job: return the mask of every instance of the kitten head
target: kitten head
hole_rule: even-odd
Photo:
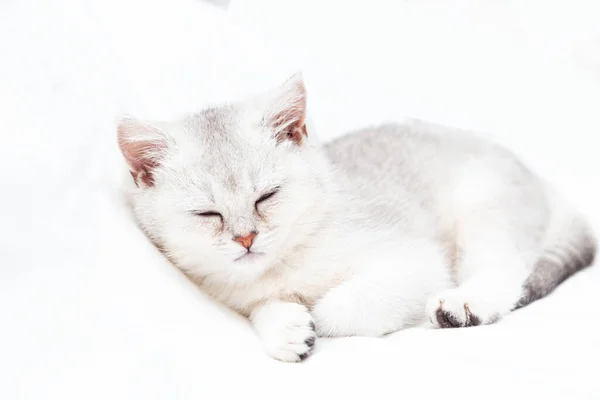
[[[131,199],[137,220],[148,235],[179,267],[196,276],[230,282],[245,282],[260,276],[289,251],[299,244],[314,230],[325,207],[322,197],[326,188],[327,164],[319,146],[309,140],[305,122],[306,108],[306,91],[299,73],[279,87],[243,102],[207,109],[177,121],[163,122],[144,122],[129,118],[121,119],[118,129],[119,145],[133,179]]]

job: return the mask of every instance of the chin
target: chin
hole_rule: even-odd
[[[247,253],[242,255],[234,260],[234,263],[247,263],[260,262],[260,260],[264,260],[267,256],[263,253],[259,252],[249,252]]]
[[[230,268],[234,271],[229,275],[229,279],[235,280],[239,283],[244,283],[259,278],[269,269],[272,264],[272,257],[264,253],[252,252],[253,253],[248,253],[236,259],[230,264]]]

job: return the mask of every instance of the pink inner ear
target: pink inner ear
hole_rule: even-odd
[[[275,121],[274,126],[276,130],[276,138],[279,143],[286,140],[290,140],[298,144],[302,142],[303,137],[307,136],[306,127],[304,121],[304,115],[293,117],[291,117],[287,114],[282,117],[276,118]]]
[[[132,176],[135,182],[138,186],[142,185],[149,187],[154,186],[154,178],[153,173],[159,163],[164,151],[166,144],[160,131],[154,127],[131,119],[123,119],[118,126],[118,140],[121,151],[129,167]]]
[[[299,144],[307,133],[305,125],[306,105],[306,90],[301,75],[297,74],[286,82],[282,92],[275,101],[275,111],[271,120],[276,132],[276,137],[279,142],[286,140],[290,140]]]

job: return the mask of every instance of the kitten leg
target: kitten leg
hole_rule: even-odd
[[[404,243],[400,250],[395,243],[387,249],[373,250],[374,257],[360,271],[325,294],[314,306],[311,311],[315,320],[317,335],[323,337],[354,336],[365,336],[378,337],[405,328],[419,325],[425,321],[425,303],[428,297],[440,290],[450,287],[451,279],[446,261],[440,249],[434,243],[427,243],[411,245]]]
[[[309,356],[315,341],[315,325],[311,316],[306,307],[297,303],[278,301],[270,301],[255,308],[249,316],[255,330],[260,338],[267,353],[272,357],[280,361],[293,362],[301,361]]]
[[[438,327],[462,327],[493,323],[512,310],[522,295],[523,285],[532,270],[535,256],[523,251],[509,232],[495,232],[488,226],[465,237],[462,258],[457,265],[456,276],[458,287],[439,293],[428,300],[427,313],[431,322]],[[535,249],[535,245],[531,243],[531,250]]]
[[[501,160],[493,169],[486,163],[471,162],[461,178],[450,185],[451,189],[443,193],[445,209],[440,210],[441,215],[452,216],[447,222],[452,223],[457,250],[455,270],[456,288],[440,293],[428,300],[427,313],[432,323],[440,327],[459,327],[493,323],[512,310],[521,297],[524,284],[541,252],[542,243],[548,226],[549,210],[544,189],[531,181],[531,177],[516,164]]]

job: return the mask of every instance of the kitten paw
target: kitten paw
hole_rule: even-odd
[[[449,328],[464,327],[491,324],[499,320],[502,314],[494,305],[478,296],[469,294],[459,288],[443,292],[431,298],[427,304],[427,314],[431,322],[436,326],[442,328]]]
[[[274,303],[263,306],[260,311],[253,316],[253,324],[258,332],[267,353],[272,357],[280,361],[289,362],[297,362],[305,360],[312,352],[316,340],[315,325],[312,316],[304,306],[293,303]]]

